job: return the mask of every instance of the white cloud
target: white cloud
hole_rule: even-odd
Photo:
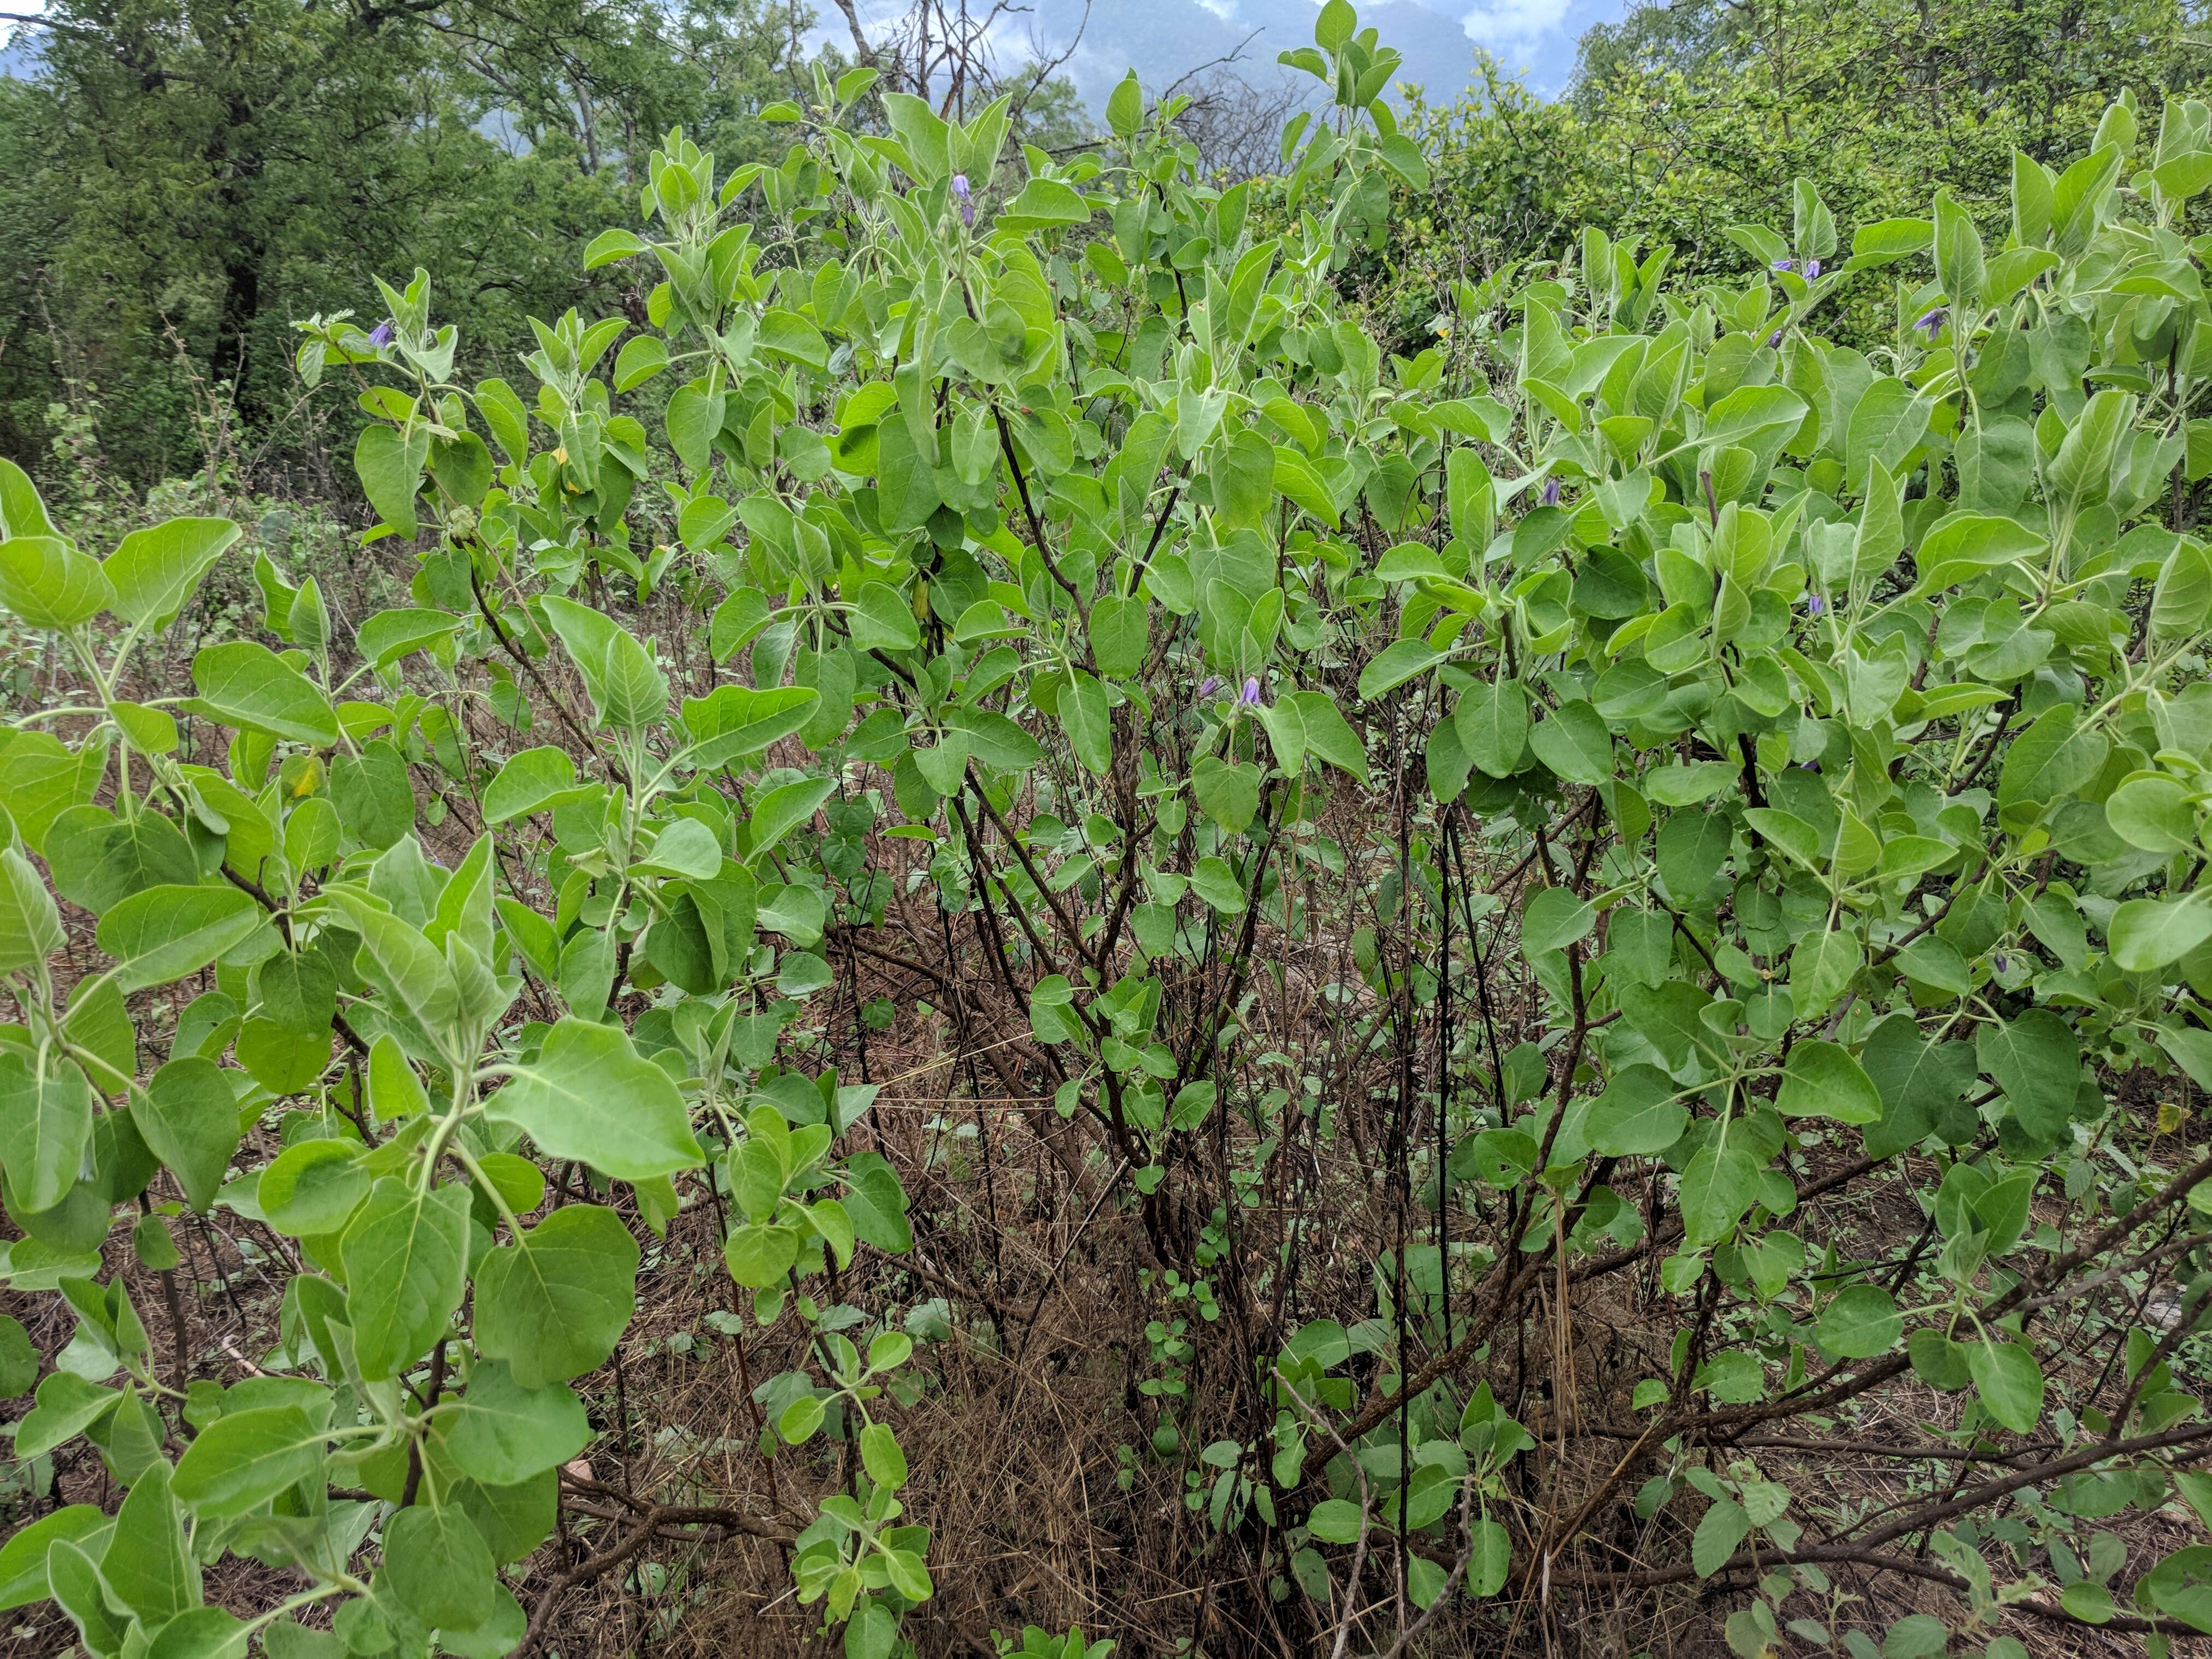
[[[1235,0],[1199,0],[1199,3],[1207,11],[1224,22],[1234,22],[1237,18],[1237,7]]]
[[[1531,45],[1559,33],[1565,26],[1571,0],[1492,0],[1465,14],[1462,22],[1466,33],[1479,44],[1497,50]]]

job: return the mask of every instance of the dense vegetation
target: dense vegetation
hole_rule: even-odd
[[[1318,87],[1266,179],[1226,183],[1132,77],[1093,144],[1020,144],[1027,82],[950,114],[902,88],[898,64],[808,65],[799,95],[748,112],[737,165],[676,129],[637,161],[638,210],[577,252],[607,306],[532,317],[520,370],[481,372],[432,272],[295,325],[292,394],[331,416],[371,527],[326,557],[292,515],[131,514],[71,468],[0,467],[0,599],[18,629],[15,718],[0,745],[0,1192],[8,1218],[0,1391],[17,1400],[0,1596],[31,1650],[162,1658],[633,1651],[1409,1653],[2029,1654],[2100,1633],[2160,1656],[2212,1630],[2212,1428],[2199,1397],[2212,1324],[2212,1161],[2196,1091],[2212,1087],[2212,553],[2191,533],[2212,459],[2212,318],[2190,216],[2212,185],[2212,108],[2123,90],[2088,125],[1900,210],[1843,218],[1807,177],[1778,220],[1679,253],[1591,228],[1487,270],[1424,266],[1410,221],[1468,155],[1378,100],[1395,57],[1334,0],[1289,64]],[[1417,349],[1391,350],[1382,297],[1427,282],[1437,309]],[[217,465],[182,494],[222,506],[241,481]]]

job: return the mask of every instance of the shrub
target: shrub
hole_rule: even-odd
[[[786,161],[728,177],[677,134],[653,155],[643,232],[608,231],[589,258],[659,272],[647,319],[539,324],[529,400],[500,380],[462,386],[419,276],[377,330],[316,319],[300,361],[370,412],[355,459],[382,538],[420,542],[412,604],[345,627],[262,562],[267,635],[201,649],[188,696],[137,684],[132,664],[240,538],[223,520],[173,520],[95,557],[60,534],[20,473],[0,471],[0,602],[71,653],[79,689],[0,748],[0,963],[22,1013],[0,1054],[9,1283],[62,1297],[77,1327],[16,1431],[22,1459],[86,1436],[128,1497],[44,1515],[0,1548],[9,1604],[52,1596],[100,1655],[337,1651],[292,1624],[329,1603],[347,1651],[502,1653],[536,1644],[580,1574],[622,1565],[669,1525],[782,1540],[799,1593],[859,1656],[892,1653],[934,1589],[907,1425],[932,1378],[889,1289],[915,1238],[900,1174],[869,1134],[878,1088],[823,1061],[868,954],[929,980],[958,1047],[1067,1120],[1052,1140],[1091,1215],[1120,1213],[1150,1318],[1139,1467],[1167,1470],[1224,1596],[1267,1583],[1252,1617],[1326,1637],[1394,1561],[1382,1646],[1492,1601],[1752,1575],[1729,1640],[1759,1652],[1794,1595],[1850,1617],[1838,1578],[1894,1568],[1960,1591],[1965,1616],[2205,1631],[2205,1545],[2138,1567],[2081,1523],[2176,1498],[2212,1515],[2202,1407],[2183,1387],[2206,1304],[2207,1172],[2173,1102],[2212,1082],[2208,553],[2188,531],[2212,333],[2175,206],[2212,180],[2204,106],[2171,105],[2154,140],[2117,106],[2078,162],[2016,168],[2012,235],[1992,251],[1954,202],[1840,235],[1809,186],[1790,232],[1744,232],[1766,276],[1681,293],[1600,232],[1507,298],[1474,293],[1440,345],[1392,360],[1340,313],[1334,276],[1424,162],[1376,100],[1389,62],[1334,0],[1301,54],[1336,105],[1286,133],[1281,233],[1255,242],[1245,186],[1207,188],[1170,123],[1126,83],[1102,155],[1009,161],[1004,102],[960,125],[893,94],[884,132],[852,124],[870,72],[820,82]],[[762,1452],[797,1472],[774,1504],[672,1503],[561,1472],[596,1432],[576,1387],[618,1352],[641,1264],[687,1206],[708,1209],[747,1330],[796,1319],[804,1362],[766,1385]],[[272,1352],[221,1383],[193,1365],[174,1303],[171,1376],[104,1244],[123,1204],[143,1269],[173,1273],[178,1201],[264,1225],[286,1277]],[[1948,1419],[1866,1452],[1956,1472],[1889,1514],[1832,1514],[1761,1470],[1759,1447],[1934,1410]],[[1672,1350],[1621,1398],[1577,1395],[1571,1305],[1636,1279]],[[523,1608],[507,1577],[582,1491],[622,1540]],[[249,1618],[202,1603],[201,1566],[228,1551],[296,1570],[307,1588]],[[1683,1516],[1646,1565],[1578,1548],[1635,1480],[1639,1517]],[[1817,333],[1831,296],[1887,281],[1888,342],[1864,355]],[[1866,1254],[1826,1216],[1855,1194],[1907,1200],[1919,1238]],[[2113,1389],[2075,1371],[2058,1310],[2110,1306]],[[979,1340],[1019,1361],[1059,1268],[1021,1322],[995,1299]],[[1539,1439],[1603,1450],[1578,1486],[1531,1468]],[[1943,1622],[1916,1613],[1887,1650],[1931,1651]],[[39,1357],[10,1326],[12,1383],[28,1389]],[[450,868],[422,833],[461,828]]]

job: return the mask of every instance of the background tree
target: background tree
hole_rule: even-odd
[[[507,360],[528,340],[527,314],[558,314],[591,292],[577,254],[593,229],[635,206],[641,137],[682,121],[734,161],[763,153],[757,110],[790,90],[809,14],[775,0],[708,0],[698,5],[541,3],[504,5],[199,3],[198,0],[64,0],[44,22],[39,78],[0,82],[0,231],[15,277],[0,300],[0,451],[39,459],[52,436],[51,405],[90,401],[102,450],[123,477],[148,483],[198,461],[191,416],[197,389],[226,383],[249,442],[281,461],[299,440],[287,333],[291,318],[312,309],[374,305],[373,270],[416,264],[431,271],[487,361]]]

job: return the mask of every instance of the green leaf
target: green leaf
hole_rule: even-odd
[[[1962,308],[1975,307],[1981,296],[1985,274],[1984,246],[1970,211],[1958,204],[1948,188],[1936,191],[1934,212],[1934,242],[1938,277],[1952,305]]]
[[[56,536],[21,536],[0,543],[0,602],[33,628],[64,630],[90,619],[113,603],[114,592],[100,562]]]
[[[2189,793],[2176,778],[2166,773],[2145,772],[2130,776],[2105,802],[2106,821],[2114,832],[2135,848],[2167,856],[2189,850],[2195,845],[2195,809]]]
[[[921,630],[910,604],[902,592],[885,581],[873,580],[860,585],[849,620],[851,641],[857,650],[910,650],[920,644]]]
[[[2128,972],[2154,972],[2179,960],[2212,935],[2212,896],[2193,891],[2179,898],[2142,898],[2127,901],[2117,908],[2106,929],[2112,960]]]
[[[2045,1380],[2033,1351],[2023,1343],[1983,1340],[1966,1344],[1966,1358],[1973,1383],[1986,1410],[1997,1422],[2020,1434],[2032,1431],[2041,1416]]]
[[[20,1322],[9,1316],[0,1316],[0,1398],[18,1398],[30,1393],[38,1378],[42,1358]]]
[[[330,1139],[302,1140],[284,1150],[259,1177],[255,1198],[267,1223],[279,1231],[295,1237],[311,1237],[341,1231],[370,1188],[373,1178],[362,1166],[361,1149],[350,1141]]]
[[[1402,639],[1393,642],[1368,664],[1358,677],[1358,690],[1361,699],[1371,702],[1427,671],[1443,659],[1443,654],[1420,639]]]
[[[155,811],[142,811],[121,820],[98,806],[74,807],[58,816],[48,832],[46,853],[56,893],[100,917],[133,893],[161,884],[197,884],[200,874],[198,861],[185,836],[174,821]]]
[[[1763,434],[1778,429],[1795,429],[1803,420],[1807,405],[1799,395],[1784,386],[1745,384],[1727,393],[1707,409],[1705,426],[1697,441],[1708,453],[1723,447],[1748,445]]]
[[[1316,1504],[1308,1519],[1308,1529],[1313,1537],[1325,1543],[1348,1544],[1356,1542],[1363,1528],[1364,1516],[1360,1504],[1341,1499],[1328,1499]]]
[[[2045,538],[2010,518],[1955,513],[1941,522],[1923,538],[1915,555],[1919,576],[1913,591],[1921,596],[1968,581],[1983,573],[2021,561],[2045,548]]]
[[[597,787],[589,783],[578,787],[574,763],[563,750],[548,745],[523,751],[510,757],[484,789],[483,802],[483,822],[488,828],[589,796]]]
[[[878,1152],[864,1150],[850,1155],[845,1161],[846,1189],[842,1202],[860,1241],[890,1254],[901,1254],[913,1249],[913,1235],[907,1218],[908,1200],[892,1166]]]
[[[447,1031],[461,1016],[461,989],[445,954],[429,942],[423,932],[390,911],[380,908],[356,891],[334,888],[328,897],[362,939],[362,949],[356,961],[357,970],[377,977],[406,1012],[433,1034]]]
[[[15,847],[0,848],[0,972],[15,972],[38,964],[63,945],[64,939],[58,908],[35,868]]]
[[[1537,759],[1564,781],[1595,786],[1610,781],[1617,771],[1611,736],[1603,720],[1589,702],[1577,701],[1567,702],[1528,729],[1528,743]]]
[[[386,1523],[383,1533],[384,1562],[376,1583],[424,1626],[459,1632],[475,1630],[490,1618],[497,1606],[495,1564],[483,1535],[461,1509],[420,1503],[399,1510]]]
[[[413,830],[416,803],[405,763],[390,741],[380,738],[363,744],[359,756],[340,755],[333,759],[330,794],[345,830],[370,849],[381,850],[397,843]]]
[[[1523,910],[1521,937],[1522,950],[1530,958],[1561,950],[1587,937],[1595,927],[1596,907],[1563,888],[1544,887],[1531,895]]]
[[[1226,861],[1218,857],[1207,856],[1196,860],[1189,877],[1190,890],[1212,908],[1221,915],[1240,915],[1248,908],[1244,889]]]
[[[447,1449],[456,1467],[470,1477],[491,1486],[512,1486],[572,1460],[594,1436],[581,1401],[562,1382],[527,1389],[515,1382],[510,1366],[497,1359],[482,1359],[473,1369],[461,1405],[447,1433]]]
[[[1048,231],[1086,222],[1091,216],[1091,205],[1072,186],[1060,180],[1033,175],[1015,199],[999,215],[998,224],[1003,229],[1026,232]]]
[[[1792,1047],[1774,1106],[1785,1117],[1822,1115],[1844,1123],[1863,1124],[1879,1121],[1882,1115],[1881,1096],[1864,1069],[1846,1050],[1833,1042],[1811,1038]]]
[[[122,1402],[123,1394],[105,1389],[69,1371],[58,1370],[49,1374],[38,1386],[33,1408],[21,1419],[15,1437],[14,1455],[27,1461],[52,1450],[97,1424]]]
[[[1862,1282],[1846,1287],[1832,1300],[1817,1323],[1815,1334],[1821,1347],[1846,1359],[1863,1359],[1887,1352],[1903,1335],[1903,1321],[1892,1296],[1880,1285]]]
[[[416,651],[429,648],[450,639],[460,626],[461,618],[441,611],[410,608],[380,611],[362,624],[356,634],[356,647],[364,659],[379,668],[387,667]]]
[[[614,1212],[592,1205],[569,1204],[556,1210],[514,1243],[494,1249],[483,1258],[477,1273],[474,1336],[484,1357],[507,1361],[515,1383],[525,1389],[542,1389],[594,1370],[608,1358],[632,1315],[640,1254],[636,1243]]]
[[[68,748],[46,732],[17,730],[0,751],[0,801],[12,817],[24,843],[33,852],[42,851],[45,836],[59,814],[72,806],[89,804],[107,770],[107,745],[97,736],[76,749]]]
[[[649,252],[649,245],[633,232],[619,228],[609,228],[594,236],[586,249],[582,268],[587,272],[611,262]]]
[[[1976,1052],[1980,1068],[1998,1082],[2021,1127],[2039,1140],[2049,1141],[2063,1136],[2080,1085],[2081,1050],[2070,1026],[2051,1009],[2029,1009],[2008,1023],[1984,1024],[1977,1034]]]
[[[102,1659],[119,1656],[132,1620],[112,1611],[112,1598],[92,1556],[71,1540],[58,1539],[49,1547],[47,1571],[52,1598],[74,1621],[83,1637],[85,1650]]]
[[[2110,749],[2109,740],[2097,729],[2081,726],[2081,710],[2073,703],[2060,702],[2041,715],[2012,743],[2000,771],[1997,800],[2000,809],[2060,801],[2087,786],[2103,768]]]
[[[1466,754],[1486,775],[1502,778],[1520,771],[1530,727],[1526,693],[1518,681],[1502,677],[1495,683],[1476,682],[1462,693],[1454,716],[1456,732]]]
[[[1323,690],[1287,692],[1279,699],[1275,708],[1292,712],[1300,722],[1302,746],[1308,753],[1346,773],[1364,786],[1370,780],[1365,746],[1344,716],[1334,696]]]
[[[93,1093],[82,1071],[73,1061],[49,1058],[46,1075],[39,1076],[21,1052],[0,1049],[0,1165],[4,1165],[7,1191],[13,1207],[36,1212],[59,1204],[76,1182],[93,1128]]]
[[[155,1627],[199,1604],[202,1599],[200,1567],[186,1539],[182,1510],[173,1494],[170,1468],[158,1458],[131,1487],[118,1511],[113,1538],[100,1565],[108,1589],[133,1613]]]
[[[1133,69],[1115,88],[1107,100],[1106,112],[1110,130],[1117,138],[1126,139],[1134,135],[1142,119],[1144,106],[1143,94],[1135,73]]]
[[[753,755],[808,724],[821,702],[821,692],[811,687],[779,687],[765,690],[724,684],[705,698],[687,700],[683,706],[684,721],[694,744],[684,756],[687,763],[702,769],[723,766]]]
[[[623,1029],[569,1016],[553,1027],[536,1062],[515,1069],[503,1086],[485,1099],[486,1117],[520,1127],[547,1157],[582,1160],[617,1180],[637,1181],[699,1166],[705,1158],[692,1133],[681,1095],[665,1071],[640,1056]]]
[[[797,313],[777,307],[764,313],[760,319],[757,337],[757,349],[781,356],[819,371],[826,368],[830,354],[828,344],[818,330]]]
[[[797,1258],[800,1241],[795,1230],[783,1225],[750,1223],[733,1228],[725,1245],[725,1263],[736,1283],[754,1289],[780,1288]]]
[[[179,518],[125,535],[101,567],[115,593],[109,607],[126,622],[158,628],[173,617],[191,597],[208,570],[241,537],[240,528],[228,519]]]
[[[1107,594],[1092,605],[1087,626],[1093,659],[1100,672],[1111,678],[1126,679],[1136,676],[1144,665],[1149,642],[1147,605],[1141,598]]]
[[[395,428],[375,422],[362,428],[356,440],[354,460],[365,494],[380,516],[404,538],[413,538],[418,529],[416,505],[428,453],[430,434],[422,430],[405,441]]]
[[[869,1476],[878,1486],[895,1491],[905,1485],[908,1476],[908,1462],[892,1430],[887,1424],[872,1422],[860,1431],[860,1445],[864,1466]]]
[[[1072,671],[1059,698],[1058,715],[1078,760],[1094,775],[1104,777],[1111,763],[1110,714],[1105,690],[1097,679],[1081,670]]]
[[[639,335],[626,342],[617,356],[613,377],[617,392],[625,392],[646,383],[669,367],[670,358],[665,343],[656,336]]]
[[[1584,1127],[1593,1148],[1604,1157],[1653,1156],[1665,1152],[1679,1140],[1689,1122],[1688,1110],[1674,1097],[1679,1091],[1672,1079],[1654,1066],[1633,1065],[1614,1077],[1591,1108]]]
[[[70,1504],[33,1520],[15,1531],[0,1547],[0,1611],[8,1611],[46,1599],[49,1595],[46,1565],[48,1550],[55,1542],[93,1540],[112,1524],[95,1505]]]
[[[178,1463],[172,1487],[178,1499],[199,1515],[217,1518],[242,1515],[322,1470],[326,1434],[296,1405],[228,1413],[201,1431]]]
[[[238,1107],[229,1079],[235,1077],[203,1057],[190,1055],[168,1061],[142,1087],[133,1085],[128,1097],[131,1121],[149,1150],[176,1175],[193,1207],[204,1211],[212,1206],[240,1139]]]
[[[228,1610],[214,1605],[192,1607],[162,1626],[146,1652],[146,1659],[247,1659],[253,1628]]]
[[[665,717],[668,702],[668,686],[650,651],[612,618],[573,600],[549,594],[538,601],[547,618],[579,668],[593,703],[597,725],[621,729],[635,738]]]
[[[1201,757],[1192,769],[1191,787],[1194,799],[1201,812],[1223,830],[1235,835],[1249,828],[1256,816],[1264,775],[1261,768],[1208,756]]]
[[[234,641],[202,649],[193,657],[192,673],[198,696],[186,701],[183,707],[226,725],[320,748],[335,745],[338,740],[337,716],[320,690],[307,678],[285,664],[265,647],[252,641]]]
[[[1701,1578],[1712,1577],[1734,1554],[1751,1529],[1751,1522],[1744,1508],[1732,1498],[1716,1498],[1700,1521],[1692,1540],[1692,1568]]]
[[[58,533],[32,481],[21,467],[15,462],[0,456],[0,539]]]
[[[1890,264],[1928,249],[1933,240],[1934,227],[1929,220],[1905,217],[1880,221],[1858,227],[1853,234],[1851,264],[1859,268]]]
[[[373,1381],[395,1376],[422,1358],[447,1330],[462,1297],[468,1252],[469,1192],[465,1186],[449,1185],[422,1191],[402,1178],[386,1177],[378,1181],[340,1241],[339,1251],[349,1288],[348,1309],[352,1319],[356,1361],[363,1378]]]
[[[251,896],[234,887],[164,884],[132,894],[107,912],[97,927],[100,948],[117,960],[116,982],[125,994],[182,978],[207,966],[246,940],[262,923],[262,911]]]
[[[763,793],[757,802],[748,826],[750,857],[757,861],[795,830],[811,820],[837,787],[834,778],[810,778],[777,787]]]
[[[2181,638],[2201,630],[2212,607],[2212,554],[2195,540],[2185,538],[2177,544],[2165,562],[2155,587],[2148,620],[2153,637],[2166,639]]]
[[[1686,1243],[1693,1249],[1720,1243],[1757,1196],[1759,1164],[1743,1146],[1709,1144],[1697,1153],[1682,1175],[1679,1200],[1686,1231]]]

